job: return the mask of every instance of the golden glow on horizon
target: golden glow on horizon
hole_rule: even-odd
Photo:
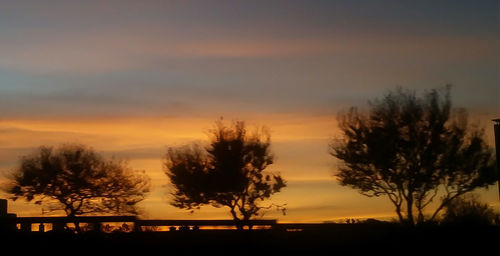
[[[215,119],[201,118],[168,118],[162,117],[130,118],[113,118],[107,119],[101,118],[77,120],[73,119],[13,119],[0,121],[0,129],[8,130],[8,135],[1,138],[1,148],[4,156],[0,155],[0,160],[11,161],[9,165],[0,169],[5,171],[10,168],[14,168],[20,155],[16,155],[16,150],[23,149],[22,154],[26,154],[41,145],[57,145],[62,143],[73,142],[83,143],[93,147],[99,151],[105,151],[114,156],[117,152],[119,157],[125,156],[132,168],[146,171],[152,180],[152,191],[141,205],[144,209],[145,217],[156,218],[198,219],[203,218],[213,219],[230,218],[225,208],[219,209],[204,206],[202,211],[191,214],[183,210],[177,209],[168,204],[169,184],[162,168],[162,158],[167,146],[178,146],[198,141],[202,142],[207,140],[207,131],[212,128]],[[276,164],[270,167],[270,171],[279,171],[291,185],[295,182],[311,182],[332,181],[330,166],[315,166],[313,170],[304,171],[301,165],[305,164],[309,154],[316,154],[315,150],[295,152],[290,150],[291,145],[302,145],[319,143],[326,148],[327,142],[332,135],[335,119],[330,116],[305,117],[295,116],[278,116],[268,115],[245,120],[250,128],[264,125],[270,128],[274,152],[277,156]],[[42,212],[41,208],[21,201],[11,202],[10,208],[21,216],[37,216]],[[293,196],[287,198],[286,189],[272,202],[283,203],[293,206],[309,200],[302,200],[300,194],[293,192]],[[268,215],[281,218],[275,211],[269,211]],[[299,220],[300,216],[293,217],[293,211],[290,220]],[[299,162],[296,158],[304,159]],[[325,153],[324,158],[329,159]]]
[[[143,209],[142,218],[191,219],[226,219],[231,218],[226,209],[207,206],[192,214],[187,211],[175,208],[169,205],[170,186],[162,168],[162,157],[167,147],[206,141],[206,132],[211,129],[215,119],[150,117],[148,118],[137,118],[85,119],[81,120],[67,119],[47,120],[13,119],[0,121],[0,127],[7,135],[0,138],[0,159],[3,164],[0,171],[7,172],[16,166],[18,157],[31,151],[41,145],[56,145],[69,142],[77,142],[89,145],[100,151],[105,151],[107,155],[115,155],[128,160],[131,167],[140,170],[145,170],[152,180],[152,191],[140,205]],[[374,218],[390,219],[394,216],[392,207],[386,198],[365,198],[352,189],[339,186],[332,175],[336,162],[327,154],[327,145],[331,138],[336,135],[336,119],[331,116],[304,117],[298,116],[278,116],[268,115],[246,120],[249,127],[263,125],[270,127],[274,153],[277,157],[275,165],[270,166],[269,171],[279,171],[290,185],[281,192],[275,195],[269,203],[286,204],[288,209],[286,217],[274,210],[269,210],[264,217],[278,219],[284,222],[315,222],[332,221],[341,222],[347,218],[361,219]],[[19,200],[15,202],[9,201],[9,210],[21,216],[38,216],[43,213],[40,207]],[[496,199],[494,189],[484,195],[491,201]],[[6,182],[5,178],[0,178],[0,182]],[[55,216],[63,214],[55,212]],[[0,194],[2,198],[8,196]]]

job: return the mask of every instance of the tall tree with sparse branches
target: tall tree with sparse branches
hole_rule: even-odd
[[[336,175],[341,185],[348,186],[358,190],[363,195],[371,197],[386,196],[394,204],[396,213],[401,222],[413,225],[429,220],[435,220],[441,210],[456,198],[475,189],[493,184],[496,176],[492,151],[485,141],[483,129],[468,125],[466,110],[452,111],[449,93],[451,88],[448,85],[444,91],[432,90],[419,97],[413,92],[400,89],[389,93],[381,100],[376,100],[370,103],[369,113],[362,113],[356,108],[352,108],[346,113],[339,115],[338,119],[343,138],[333,140],[330,146],[330,154],[340,160],[340,165]],[[442,199],[432,211],[428,207],[436,198]]]
[[[210,144],[206,147],[197,145],[175,148],[169,148],[165,160],[165,171],[175,189],[173,193],[174,198],[172,204],[179,208],[191,210],[198,209],[203,205],[211,205],[215,207],[228,207],[232,217],[242,227],[246,221],[262,213],[264,209],[276,207],[284,212],[284,207],[281,205],[269,204],[264,207],[261,203],[286,186],[285,180],[279,175],[265,172],[269,165],[273,164],[274,156],[270,150],[270,135],[265,129],[249,134],[243,122],[236,122],[230,127],[225,126],[222,121],[218,121],[214,129],[210,131]]]

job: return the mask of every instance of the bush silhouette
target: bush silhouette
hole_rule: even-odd
[[[460,197],[456,198],[449,203],[446,207],[443,217],[442,222],[443,224],[466,225],[500,225],[500,214],[495,212],[488,204],[479,201],[478,196],[474,195],[467,195]]]

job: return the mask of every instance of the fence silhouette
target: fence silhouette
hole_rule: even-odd
[[[0,230],[12,231],[17,230],[27,232],[33,232],[33,225],[38,225],[38,232],[45,232],[50,225],[52,231],[59,232],[67,230],[68,224],[77,225],[83,224],[90,225],[94,231],[102,231],[104,226],[111,224],[116,226],[116,224],[129,223],[128,227],[132,226],[131,231],[139,231],[152,230],[148,227],[169,227],[169,230],[197,230],[201,227],[215,229],[230,228],[236,228],[241,226],[264,227],[270,229],[275,229],[278,222],[274,219],[249,220],[244,222],[231,220],[162,220],[164,219],[148,220],[140,219],[136,216],[66,216],[18,217],[14,214],[9,214],[7,210],[7,199],[0,199]]]

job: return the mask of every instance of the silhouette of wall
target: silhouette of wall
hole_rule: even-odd
[[[16,214],[9,214],[8,211],[8,201],[5,199],[0,199],[0,233],[4,231],[10,231],[15,230],[16,227],[14,222],[12,221],[16,218]]]
[[[7,215],[7,200],[5,199],[0,199],[0,217],[6,217]]]
[[[500,119],[492,119],[494,120],[491,120],[495,122],[494,127],[495,140],[496,154],[498,178],[499,198],[500,196]]]
[[[0,231],[13,230],[19,229],[24,232],[31,232],[34,224],[39,226],[39,232],[44,232],[49,223],[52,227],[52,231],[59,232],[64,232],[68,223],[91,224],[94,231],[101,231],[102,223],[133,223],[133,231],[142,231],[143,227],[146,230],[156,227],[162,226],[179,227],[179,230],[191,230],[195,231],[199,230],[200,226],[207,227],[226,227],[231,226],[235,227],[240,223],[233,220],[140,220],[135,216],[91,216],[59,217],[50,216],[34,217],[18,217],[14,214],[7,214],[8,203],[6,199],[0,199]],[[250,220],[245,222],[246,225],[259,226],[266,226],[275,229],[278,221],[273,220]],[[172,231],[178,229],[173,227]]]

